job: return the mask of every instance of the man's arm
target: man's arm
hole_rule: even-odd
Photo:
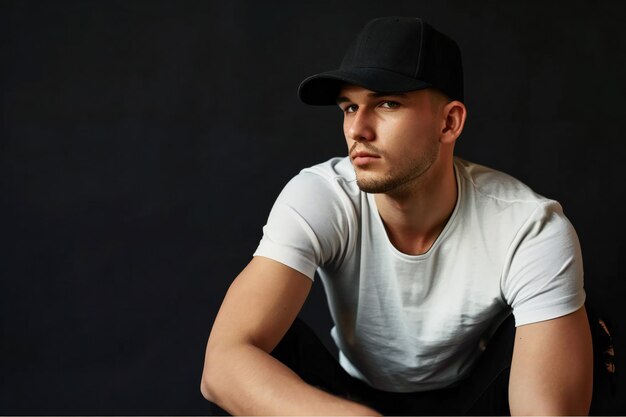
[[[509,389],[509,402],[512,415],[588,415],[592,393],[593,363],[591,335],[584,306],[577,311],[559,318],[517,327],[511,370]]]
[[[309,385],[291,370],[269,354],[283,337],[299,312],[310,290],[312,282],[307,276],[278,262],[262,257],[255,257],[234,281],[228,291],[214,323],[207,346],[201,390],[206,399],[219,405],[233,415],[378,415],[375,411],[356,403],[336,397]]]

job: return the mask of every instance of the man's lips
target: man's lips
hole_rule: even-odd
[[[381,157],[372,153],[360,151],[361,152],[356,152],[352,153],[351,157],[353,161],[353,164],[358,165],[364,165],[372,162]]]

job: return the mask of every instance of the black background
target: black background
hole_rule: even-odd
[[[420,16],[458,41],[464,56],[468,122],[457,147],[457,155],[513,174],[540,193],[560,201],[579,234],[584,254],[588,300],[613,322],[620,373],[626,353],[624,314],[624,196],[626,35],[623,30],[624,2],[600,1],[537,2],[531,1],[329,1],[323,2],[173,1],[1,1],[2,129],[0,151],[0,414],[208,414],[207,404],[198,392],[206,340],[226,287],[249,260],[259,240],[270,207],[284,184],[302,168],[346,152],[341,131],[341,114],[335,107],[308,107],[298,102],[295,92],[300,81],[309,74],[337,67],[344,51],[362,25],[374,17],[390,15]],[[329,319],[318,282],[302,314],[328,340]],[[607,413],[626,414],[626,402],[621,398]]]

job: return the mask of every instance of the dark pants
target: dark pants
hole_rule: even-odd
[[[511,315],[498,329],[469,377],[454,387],[425,392],[409,393],[397,393],[378,390],[347,374],[310,328],[298,318],[283,339],[271,354],[294,371],[306,382],[335,395],[366,405],[386,415],[510,415],[508,403],[508,382],[515,331],[513,318]],[[212,405],[213,415],[227,415],[218,407]]]

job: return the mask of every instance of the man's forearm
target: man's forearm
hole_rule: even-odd
[[[204,395],[210,400],[234,415],[380,415],[376,411],[360,404],[329,394],[306,383],[296,374],[280,362],[262,350],[250,345],[243,345],[235,347],[225,348],[208,353],[202,382]]]

